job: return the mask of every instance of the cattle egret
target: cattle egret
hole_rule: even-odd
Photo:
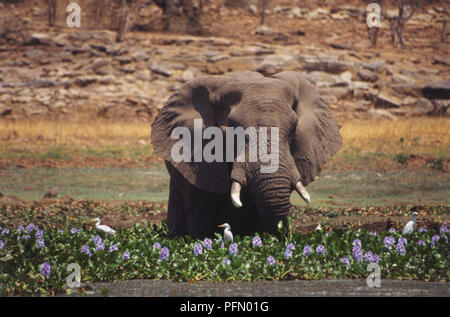
[[[225,228],[224,231],[224,240],[226,243],[229,242],[233,242],[233,235],[230,229],[231,229],[230,225],[227,223],[225,223],[217,227],[219,227]]]
[[[317,227],[316,227],[315,231],[322,231],[323,230],[321,226],[321,223],[319,222]]]
[[[402,234],[410,234],[414,232],[416,224],[416,217],[418,214],[417,212],[413,212],[412,216],[413,218],[413,220],[409,221],[405,226],[402,232]]]
[[[116,232],[116,231],[108,226],[100,224],[100,220],[99,218],[95,218],[94,221],[96,221],[96,225],[95,226],[97,230],[98,231],[110,234],[115,234]]]

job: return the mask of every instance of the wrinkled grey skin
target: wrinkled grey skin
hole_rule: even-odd
[[[199,78],[188,82],[181,87],[172,95],[158,114],[152,125],[151,141],[156,153],[165,159],[167,168],[171,177],[168,211],[168,224],[170,234],[175,235],[189,234],[200,238],[213,235],[218,225],[228,221],[234,234],[252,234],[256,232],[276,232],[278,220],[285,220],[289,212],[291,194],[298,180],[305,186],[312,182],[327,160],[340,148],[342,141],[338,125],[324,102],[318,95],[316,90],[301,73],[293,72],[283,72],[269,77],[253,72],[244,72],[225,76],[211,76]],[[204,127],[214,126],[224,128],[228,126],[239,127],[279,127],[279,168],[275,173],[260,173],[261,162],[215,162],[184,162],[176,163],[171,160],[171,148],[179,140],[170,138],[173,129],[180,126],[189,127],[193,136],[193,122],[194,118],[203,119]],[[240,197],[243,207],[237,208],[231,203],[230,190],[233,180],[242,185]],[[271,150],[271,141],[269,132],[268,147]],[[246,149],[248,155],[248,143]]]

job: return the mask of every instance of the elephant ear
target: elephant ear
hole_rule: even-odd
[[[228,123],[228,116],[232,108],[239,105],[242,97],[241,88],[253,80],[259,79],[263,76],[250,72],[244,72],[229,76],[208,76],[195,79],[184,84],[170,97],[156,117],[151,128],[151,142],[156,153],[169,162],[193,185],[202,190],[215,193],[224,193],[230,190],[230,177],[225,157],[220,160],[206,163],[203,158],[201,162],[194,162],[194,119],[202,119],[202,132],[205,127],[218,127],[224,129]],[[190,161],[174,161],[171,154],[173,146],[181,140],[177,138],[171,139],[172,131],[178,127],[185,127],[190,131],[191,156]],[[213,140],[202,140],[202,150],[208,142]],[[222,142],[225,146],[225,134],[221,132]]]
[[[297,114],[298,122],[293,143],[291,145],[291,151],[297,167],[301,176],[301,182],[305,186],[312,182],[318,173],[320,172],[327,160],[339,150],[342,144],[342,137],[339,132],[340,126],[335,120],[323,99],[318,94],[316,88],[309,83],[305,76],[297,72],[289,71],[273,75],[273,77],[287,82],[293,90],[295,100],[293,108]]]

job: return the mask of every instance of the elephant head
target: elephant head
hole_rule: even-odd
[[[240,192],[244,190],[256,205],[264,231],[271,231],[276,224],[276,220],[289,214],[291,192],[295,189],[305,201],[309,202],[309,196],[304,187],[312,182],[327,160],[340,148],[342,141],[338,125],[324,102],[318,95],[315,89],[302,74],[289,71],[266,77],[254,72],[246,72],[223,76],[211,76],[199,78],[186,83],[171,96],[158,114],[152,125],[151,139],[155,152],[169,162],[193,185],[202,190],[213,193],[230,193],[230,198],[237,208],[246,203],[240,200]],[[268,128],[265,143],[268,149],[275,149],[278,155],[276,168],[266,173],[260,172],[266,163],[259,158],[252,160],[247,158],[254,145],[246,138],[244,150],[240,152],[238,148],[231,149],[224,133],[223,159],[210,162],[195,160],[192,152],[190,160],[175,161],[172,156],[172,149],[179,140],[171,136],[176,127],[186,127],[191,133],[190,144],[194,144],[194,119],[202,119],[202,128],[217,127],[225,132],[229,128],[255,128],[254,132],[259,137],[263,128]],[[231,150],[234,155],[230,162],[225,156]],[[270,133],[276,126],[277,134]],[[206,146],[207,141],[203,140],[202,147]],[[240,155],[247,159],[237,159]]]

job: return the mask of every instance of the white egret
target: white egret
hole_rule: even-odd
[[[317,227],[316,227],[315,231],[323,231],[322,226],[321,228],[321,223],[319,222]]]
[[[233,242],[233,234],[232,234],[230,225],[227,223],[225,223],[217,227],[219,227],[225,228],[224,231],[224,241],[225,243],[229,242]]]
[[[99,218],[95,218],[94,221],[96,221],[96,225],[95,226],[97,230],[98,231],[110,234],[115,234],[116,232],[116,231],[108,226],[104,225],[101,225],[100,222],[101,222]]]
[[[413,212],[412,216],[413,218],[413,220],[409,221],[405,226],[402,232],[402,234],[410,234],[414,232],[416,225],[416,218],[418,214],[417,212]]]

